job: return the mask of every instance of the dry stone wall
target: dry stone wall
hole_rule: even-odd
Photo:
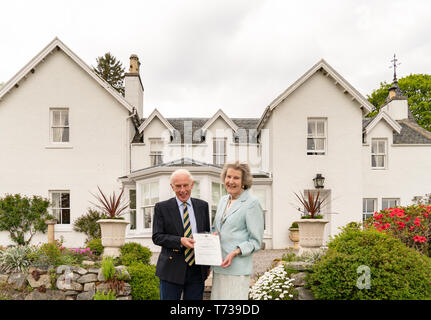
[[[8,294],[10,299],[33,300],[93,300],[95,293],[99,291],[107,293],[110,287],[103,275],[101,269],[92,267],[86,268],[75,266],[62,265],[57,267],[41,268],[31,267],[25,272],[18,272],[7,274],[0,274],[0,287],[3,291],[8,290]],[[118,300],[131,300],[131,286],[127,282],[131,278],[125,266],[116,266],[116,274],[121,274],[125,280],[124,285],[116,295]]]

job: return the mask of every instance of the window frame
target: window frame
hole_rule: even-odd
[[[57,220],[56,225],[61,226],[70,226],[72,225],[71,220],[71,194],[70,190],[49,190],[50,207],[50,211],[51,213],[55,218]],[[69,196],[69,207],[64,207],[64,209],[61,205],[61,200],[62,194],[68,194]],[[63,218],[62,210],[69,210],[69,223],[62,223],[62,216]],[[59,203],[60,207],[54,207],[54,202],[53,195],[55,194],[60,194],[60,201]],[[57,216],[54,212],[54,210],[60,210],[59,216]]]
[[[388,142],[386,138],[372,138],[371,140],[370,149],[371,147],[370,151],[371,159],[370,157],[371,165],[371,169],[376,170],[383,170],[387,169],[388,157]],[[376,149],[378,149],[379,143],[377,142],[382,142],[380,141],[384,142],[384,149],[385,147],[384,153],[378,152],[373,153],[373,143],[376,142],[377,144]],[[383,166],[373,166],[373,156],[383,156]],[[376,163],[377,165],[377,160]]]
[[[132,188],[128,190],[129,198],[129,220],[130,224],[129,226],[129,230],[134,231],[137,229],[137,203],[136,199],[137,200],[136,196],[137,196],[136,192],[137,192],[136,188]],[[131,192],[135,191],[135,202],[133,203],[131,200]],[[132,220],[134,220],[134,228],[132,228],[133,224],[132,225]],[[132,207],[132,202],[134,205],[134,208],[132,208]],[[134,218],[132,218],[132,213],[134,216]]]
[[[146,183],[141,183],[140,188],[140,197],[139,210],[140,218],[138,218],[142,220],[142,227],[140,231],[147,232],[152,232],[152,224],[154,216],[154,208],[156,203],[160,201],[160,182],[157,178],[157,180],[152,180],[144,182]],[[154,198],[154,203],[151,203],[153,198],[151,198],[151,184],[157,184],[156,191],[157,189],[157,197]],[[149,204],[145,204],[145,196],[144,198],[145,190],[145,185],[149,185],[149,190],[148,192],[150,196],[149,200]],[[150,210],[149,227],[145,227],[145,223],[146,211],[148,209]],[[138,221],[137,224],[138,227]]]
[[[226,163],[227,157],[227,138],[225,137],[213,137],[212,149],[213,151],[213,164],[220,166],[222,166]],[[223,148],[224,153],[218,152],[221,151],[217,149],[217,143],[219,142],[223,142],[224,147]],[[223,157],[223,163],[218,163],[218,161],[217,160],[221,158],[219,157]]]
[[[362,221],[364,221],[375,214],[373,213],[377,211],[378,199],[376,198],[363,198],[362,215]],[[373,210],[371,211],[366,211],[366,209],[368,209],[367,201],[372,199],[373,203]],[[364,203],[366,207],[365,209],[364,207]]]
[[[49,115],[50,119],[49,123],[50,123],[49,131],[50,143],[52,144],[59,145],[63,145],[70,144],[71,139],[70,138],[70,132],[71,134],[70,125],[70,109],[66,107],[54,107],[49,109]],[[58,129],[56,128],[67,128],[68,130],[68,140],[66,141],[54,141],[54,129]],[[67,113],[67,119],[68,124],[66,125],[54,125],[54,112],[56,112],[57,111],[63,112],[66,111]],[[61,114],[60,117],[61,119]]]
[[[400,206],[400,198],[396,198],[394,197],[392,198],[382,198],[381,206],[382,210],[388,209],[388,208],[392,208],[398,206]],[[384,202],[385,200],[389,202],[390,201],[395,201],[395,205],[393,206],[388,206],[386,209],[383,204],[383,200]],[[387,204],[389,205],[389,203]]]
[[[149,146],[150,166],[155,166],[159,165],[163,163],[163,154],[164,142],[163,138],[149,138]],[[154,145],[155,144],[160,144],[161,146],[161,151],[152,151],[152,145]]]
[[[306,136],[307,134],[306,141],[306,154],[309,155],[327,155],[327,147],[328,133],[327,135],[328,129],[327,118],[321,117],[308,117],[307,119]],[[315,150],[317,149],[309,149],[308,146],[308,140],[310,139],[323,139],[323,149]],[[323,122],[323,136],[317,134],[317,123],[319,122]],[[314,135],[309,133],[309,128],[310,122],[314,122],[315,127],[315,131],[316,133]]]

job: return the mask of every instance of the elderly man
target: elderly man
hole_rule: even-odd
[[[183,300],[203,300],[204,283],[208,275],[209,266],[196,265],[194,261],[193,242],[192,233],[210,232],[210,227],[208,202],[190,197],[194,183],[193,178],[188,170],[178,169],[171,176],[171,187],[177,196],[168,200],[156,203],[154,213],[152,241],[162,247],[156,266],[156,275],[160,280],[160,300],[180,300],[183,293]]]

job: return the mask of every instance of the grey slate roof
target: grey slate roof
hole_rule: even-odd
[[[394,132],[393,137],[393,144],[431,144],[431,132],[419,126],[414,118],[412,113],[410,109],[408,111],[408,119],[400,120],[396,120],[402,127],[400,134]],[[373,117],[371,118],[364,118],[362,121],[363,131],[369,123],[375,118]]]
[[[166,118],[167,121],[173,126],[175,130],[172,143],[185,143],[185,130],[186,132],[186,136],[191,136],[192,141],[188,141],[189,143],[198,144],[203,143],[202,136],[202,128],[204,125],[210,118]],[[230,118],[239,128],[237,136],[237,142],[242,143],[257,143],[257,125],[259,121],[259,118]],[[143,136],[140,134],[136,134],[132,142],[137,143],[142,142]],[[145,117],[141,122],[145,121]]]

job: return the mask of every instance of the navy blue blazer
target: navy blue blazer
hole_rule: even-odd
[[[177,284],[183,285],[185,278],[187,266],[184,253],[185,249],[181,244],[181,239],[184,235],[184,228],[176,198],[175,197],[168,200],[156,203],[154,210],[153,226],[152,237],[153,243],[162,247],[156,266],[156,275],[159,279]],[[193,208],[198,232],[210,232],[209,210],[208,203],[199,199],[191,198]],[[201,271],[202,281],[205,281],[208,275],[209,266],[201,266],[200,271]]]

